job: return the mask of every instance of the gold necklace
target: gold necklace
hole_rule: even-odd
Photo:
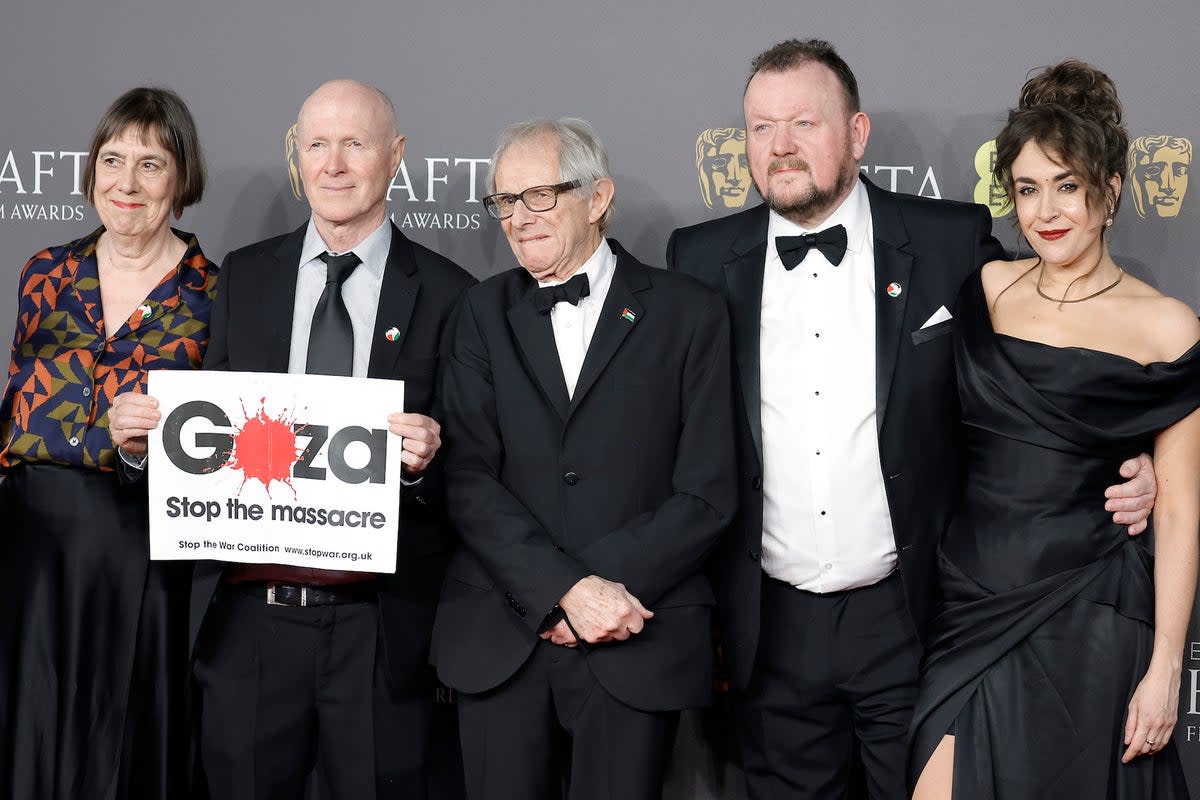
[[[1117,286],[1122,280],[1124,273],[1123,269],[1118,266],[1118,275],[1112,283],[1094,292],[1083,297],[1074,299],[1060,298],[1054,298],[1045,293],[1042,288],[1042,279],[1044,272],[1044,262],[1041,262],[1038,278],[1035,284],[1035,289],[1038,295],[1046,300],[1057,303],[1061,312],[1063,304],[1071,304],[1083,302],[1092,299],[1109,291]],[[1067,290],[1071,289],[1069,284]]]

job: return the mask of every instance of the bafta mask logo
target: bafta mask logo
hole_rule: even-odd
[[[296,139],[297,133],[297,127],[294,123],[286,132],[284,142],[285,156],[287,164],[289,181],[293,195],[298,200],[303,199],[301,180],[298,159]]]
[[[740,128],[714,128],[703,131],[696,140],[696,165],[702,198],[709,209],[740,209],[745,203],[752,183],[746,153],[746,131]]]
[[[1188,174],[1192,157],[1192,143],[1187,138],[1164,135],[1140,136],[1131,143],[1128,162],[1129,184],[1135,208],[1141,218],[1152,216],[1171,219],[1179,215],[1188,186]]]
[[[977,203],[988,207],[993,218],[1001,218],[1010,212],[1011,206],[1001,186],[993,180],[993,170],[996,159],[996,147],[995,140],[989,140],[979,147],[974,158],[974,168],[979,179],[974,186],[973,199]]]

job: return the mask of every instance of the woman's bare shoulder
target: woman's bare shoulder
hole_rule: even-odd
[[[1138,279],[1128,275],[1127,297],[1136,304],[1136,324],[1140,324],[1158,352],[1159,360],[1173,361],[1193,347],[1200,339],[1200,322],[1195,311],[1181,300],[1164,294],[1157,289]]]
[[[981,269],[980,278],[989,306],[994,302],[998,295],[1030,271],[1037,262],[1034,258],[1014,260],[997,260],[986,263]]]

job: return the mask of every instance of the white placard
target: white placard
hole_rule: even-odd
[[[149,437],[150,556],[156,560],[203,559],[389,573],[395,571],[401,487],[401,438],[388,433],[387,414],[403,409],[403,381],[264,373],[150,370],[148,392],[160,402],[161,422]]]

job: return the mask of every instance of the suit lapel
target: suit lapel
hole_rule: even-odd
[[[411,244],[393,223],[392,228],[392,238],[385,267],[371,343],[371,350],[368,371],[369,377],[392,377],[395,373],[395,364],[404,349],[405,339],[412,317],[420,286],[420,282]],[[387,338],[390,330],[393,334],[392,339]]]
[[[265,329],[260,336],[261,347],[248,348],[247,353],[258,352],[262,353],[262,364],[258,367],[259,371],[287,373],[290,360],[291,336],[300,257],[307,228],[307,222],[296,231],[284,238],[273,255],[274,263],[261,272],[262,281],[251,301],[262,311],[258,314],[249,314],[241,319],[256,320],[256,324],[265,323]],[[265,298],[274,298],[274,302],[265,302]]]
[[[732,244],[730,258],[724,265],[724,274],[730,300],[735,355],[747,420],[761,465],[763,452],[761,422],[760,363],[761,309],[764,265],[767,248],[766,239],[769,219],[766,205],[761,205],[761,213],[753,216]]]
[[[645,315],[645,308],[635,297],[635,293],[649,288],[650,282],[642,266],[612,239],[608,241],[616,257],[616,264],[612,280],[583,363],[572,399],[569,413],[573,413],[612,359],[630,332]],[[632,312],[633,320],[627,318],[625,311]]]
[[[569,399],[549,314],[540,314],[535,309],[532,300],[532,293],[537,287],[537,282],[528,276],[527,285],[507,314],[510,326],[539,386],[562,420],[568,419]]]
[[[866,181],[874,229],[876,316],[876,404],[877,431],[882,430],[892,385],[895,378],[907,302],[910,295],[910,281],[914,257],[903,249],[909,243],[909,236],[897,209],[887,194],[877,189]],[[886,291],[891,284],[898,284],[900,293],[894,297]]]

